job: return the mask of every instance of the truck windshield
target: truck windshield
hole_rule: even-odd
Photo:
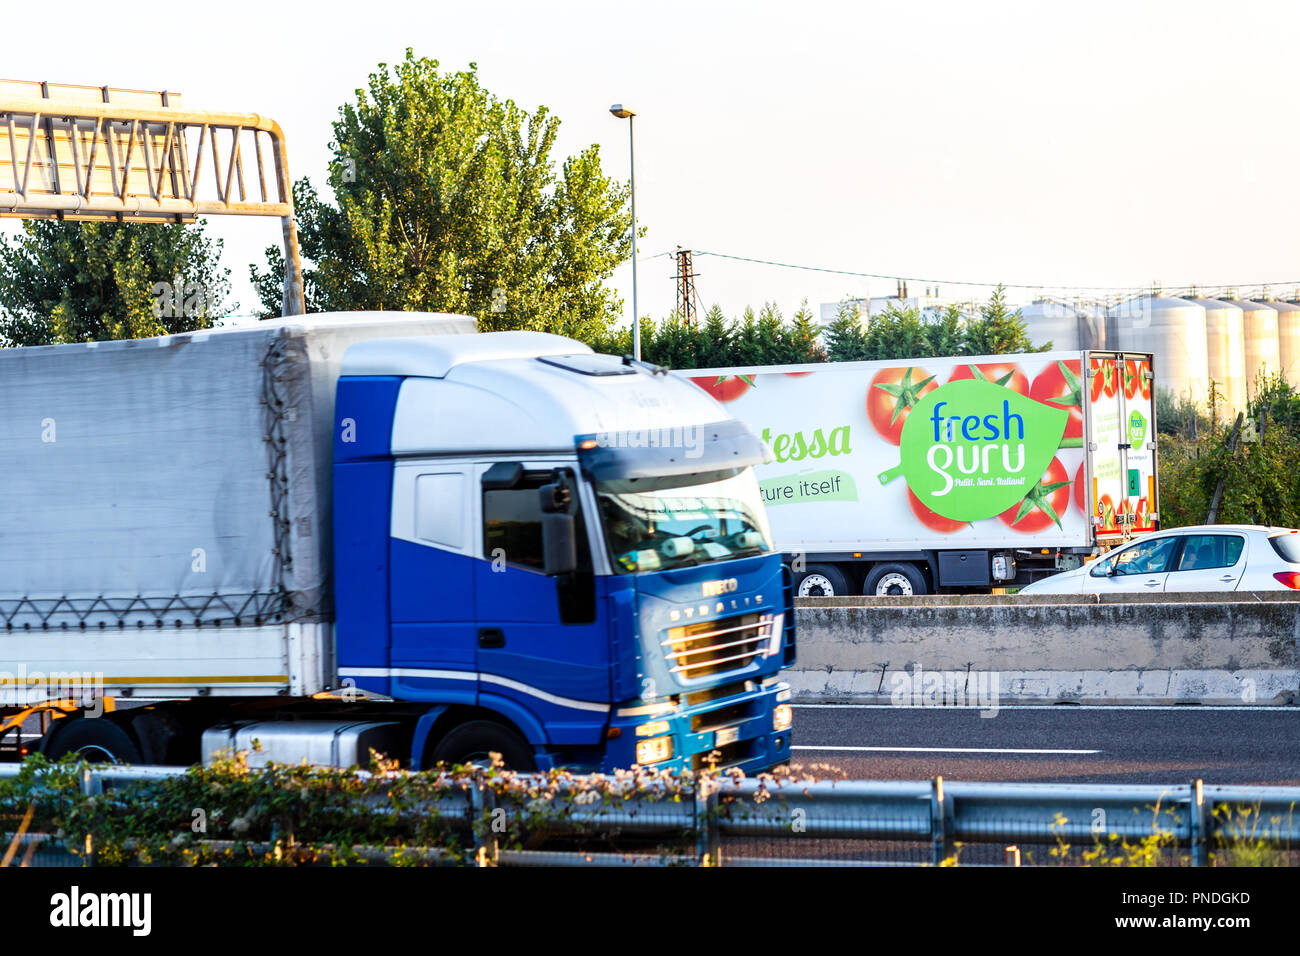
[[[761,496],[751,468],[736,470],[675,476],[596,481],[596,491],[605,535],[610,551],[612,565],[618,574],[687,566],[769,552],[772,548],[769,528],[761,504]]]

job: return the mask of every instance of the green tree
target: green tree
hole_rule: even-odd
[[[0,343],[14,347],[154,336],[206,328],[228,312],[229,270],[220,267],[221,241],[205,235],[205,224],[129,224],[38,220],[23,222],[21,236],[0,238]]]
[[[821,330],[805,298],[792,318],[791,325],[787,337],[789,342],[790,362],[797,364],[822,362],[826,361],[826,351],[819,339]]]
[[[868,357],[873,360],[886,359],[907,359],[931,356],[925,327],[916,308],[898,306],[892,303],[883,310],[870,318],[866,332],[866,345]]]
[[[925,333],[927,344],[927,356],[945,357],[963,355],[966,345],[965,318],[959,307],[955,304],[949,306],[931,323],[926,326]]]
[[[827,353],[829,361],[860,361],[868,358],[867,339],[861,317],[856,308],[843,300],[839,306],[837,318],[828,325],[825,331],[825,340],[827,344]]]
[[[999,284],[988,301],[981,307],[979,317],[970,323],[966,331],[966,355],[979,355],[1010,354],[1043,351],[1033,345],[1028,336],[1026,327],[1019,310],[1008,310],[1004,288]]]
[[[727,319],[719,305],[715,304],[706,314],[701,333],[702,337],[699,368],[729,367],[732,347],[733,323]]]
[[[729,366],[756,366],[764,364],[767,357],[767,345],[760,330],[759,322],[752,308],[747,307],[735,327],[732,343],[732,352]]]
[[[437,61],[416,56],[408,49],[404,60],[390,69],[383,63],[334,121],[329,183],[336,206],[319,197],[308,181],[295,184],[302,252],[312,265],[303,278],[311,311],[369,309],[444,311],[475,315],[483,329],[523,328],[553,331],[581,338],[604,337],[622,304],[605,284],[616,266],[631,254],[627,188],[604,175],[595,144],[564,161],[557,173],[551,156],[560,124],[543,106],[531,113],[482,89],[473,63],[466,72],[440,73]],[[267,314],[279,314],[282,256],[268,248],[268,270],[251,270]]]
[[[753,363],[761,365],[793,363],[794,359],[791,352],[787,329],[781,312],[774,302],[766,302],[760,311],[756,326],[757,340],[759,347],[759,355]]]

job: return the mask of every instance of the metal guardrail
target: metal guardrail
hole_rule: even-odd
[[[475,830],[475,860],[481,865],[897,865],[897,860],[784,855],[829,840],[858,847],[901,843],[928,850],[917,863],[952,863],[963,844],[983,844],[1004,847],[1007,861],[1019,863],[1019,845],[1093,844],[1100,838],[1124,842],[1159,838],[1169,847],[1187,850],[1190,865],[1207,866],[1211,847],[1243,841],[1277,850],[1300,851],[1300,787],[1205,786],[1202,781],[1168,786],[982,783],[944,781],[802,781],[791,778],[735,778],[702,776],[691,790],[654,785],[626,792],[616,801],[572,801],[563,814],[563,827],[585,835],[674,833],[690,835],[694,852],[588,852],[580,850],[510,849],[499,845],[490,829]],[[546,788],[559,795],[581,794],[594,778],[574,777],[556,781],[541,774],[521,774],[489,786],[486,778],[457,778],[457,787],[436,808],[442,818],[468,826],[497,812],[519,813]],[[123,785],[152,782],[188,773],[183,767],[107,766],[83,769],[80,789],[89,796]],[[727,842],[781,846],[781,856],[723,852]],[[0,765],[0,778],[18,776],[19,765]],[[367,847],[363,856],[382,861],[384,848]],[[435,861],[441,851],[429,847],[422,852]]]

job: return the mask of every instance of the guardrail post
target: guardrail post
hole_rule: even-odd
[[[102,779],[90,767],[83,767],[81,774],[81,792],[84,797],[92,797],[101,795],[103,791]],[[92,835],[88,833],[85,839],[83,866],[92,867],[96,866],[96,853]]]
[[[1208,866],[1208,842],[1209,814],[1203,790],[1203,780],[1198,778],[1192,782],[1190,797],[1190,820],[1192,865],[1199,867]]]
[[[1005,865],[1012,867],[1021,867],[1021,852],[1019,847],[1013,845],[1005,847],[1004,854],[1004,859]]]
[[[478,867],[497,866],[499,859],[499,843],[495,827],[496,821],[496,794],[481,778],[480,771],[470,792],[476,853],[475,860]]]
[[[697,777],[695,792],[695,821],[697,836],[697,854],[703,867],[714,867],[721,866],[720,844],[717,820],[717,794],[708,777]]]
[[[952,856],[955,849],[951,833],[951,808],[945,797],[942,776],[936,776],[932,781],[930,802],[931,816],[932,862],[937,866]]]

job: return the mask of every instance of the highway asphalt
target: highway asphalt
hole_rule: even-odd
[[[854,779],[928,779],[940,774],[949,780],[1102,783],[1185,783],[1200,777],[1208,784],[1300,785],[1300,707],[1263,707],[1003,706],[986,718],[975,708],[805,704],[795,706],[793,767],[800,767],[820,778],[845,776]]]

